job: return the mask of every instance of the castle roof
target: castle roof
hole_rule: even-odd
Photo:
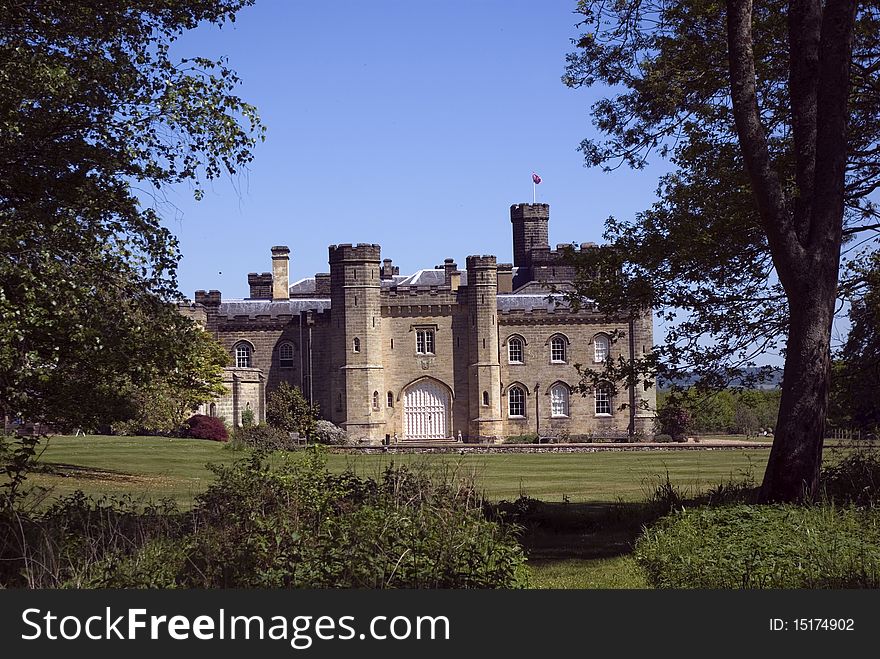
[[[330,308],[330,299],[315,299],[299,298],[300,299],[280,300],[246,299],[232,299],[222,301],[218,308],[218,315],[230,317],[239,316],[247,316],[251,317],[262,316],[276,317],[282,315],[297,315],[304,311],[322,311]]]
[[[540,310],[547,311],[553,311],[559,308],[567,309],[568,305],[565,302],[563,297],[558,295],[538,294],[522,294],[515,293],[511,294],[501,294],[497,295],[497,308],[499,312],[515,310],[532,311]]]

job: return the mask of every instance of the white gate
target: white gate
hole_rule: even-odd
[[[423,380],[414,384],[406,390],[404,401],[405,425],[405,438],[410,440],[429,439],[441,439],[449,437],[448,424],[449,394],[443,386],[433,380]]]

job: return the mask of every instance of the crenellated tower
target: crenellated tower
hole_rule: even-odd
[[[502,436],[501,401],[501,387],[497,319],[497,265],[495,256],[468,256],[466,261],[467,277],[467,295],[469,315],[469,352],[470,356],[469,375],[469,435],[471,439]]]
[[[344,244],[329,246],[331,314],[330,340],[333,371],[332,375],[331,409],[323,412],[356,439],[366,439],[373,443],[381,443],[385,433],[384,394],[385,390],[381,346],[380,261],[380,246],[375,244]]]

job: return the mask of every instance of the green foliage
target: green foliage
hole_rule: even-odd
[[[255,416],[253,410],[249,408],[243,410],[241,414],[241,426],[244,428],[248,428],[254,426],[255,420]]]
[[[690,415],[686,409],[672,404],[671,403],[658,410],[656,420],[661,435],[667,435],[677,442],[684,441],[686,434],[690,428],[691,420]]]
[[[880,510],[825,505],[812,507],[739,505],[726,507],[704,507],[680,511],[664,518],[655,526],[646,530],[636,547],[635,556],[654,588],[880,588]]]
[[[664,443],[669,443],[674,441],[671,435],[663,433],[655,435],[654,440],[655,442]]]
[[[822,470],[820,476],[821,493],[828,499],[838,504],[850,504],[880,507],[880,456],[874,448],[867,450],[849,450],[839,461],[826,465]]]
[[[318,420],[319,409],[317,405],[310,405],[299,388],[282,381],[276,388],[269,393],[267,401],[267,420],[269,424],[288,432],[296,432],[305,437],[312,437],[316,431],[316,424]]]
[[[757,390],[742,390],[724,389],[716,391],[707,391],[692,387],[685,390],[671,393],[659,390],[657,398],[658,415],[662,416],[670,405],[687,410],[690,417],[689,430],[694,433],[709,434],[718,433],[753,434],[762,429],[772,429],[775,425],[778,413],[781,393],[779,389]]]
[[[222,382],[223,368],[229,364],[230,358],[226,349],[197,325],[193,324],[185,329],[178,360],[169,370],[155,375],[150,381],[139,386],[129,386],[128,398],[130,413],[129,418],[113,424],[113,433],[131,435],[166,435],[178,433],[186,420],[194,413],[201,404],[225,393],[226,389]]]
[[[880,436],[880,339],[880,252],[874,252],[870,262],[863,269],[866,284],[864,290],[852,299],[849,314],[851,326],[849,334],[832,367],[832,385],[829,418],[831,424],[841,428],[866,430]]]
[[[225,62],[196,58],[174,61],[169,46],[178,36],[202,23],[224,24],[250,0],[108,0],[98,3],[72,3],[61,0],[3,3],[0,13],[0,133],[0,262],[0,412],[66,427],[95,428],[140,414],[131,408],[130,392],[161,396],[164,418],[176,404],[166,400],[163,378],[170,375],[172,388],[181,385],[173,371],[197,352],[190,321],[178,314],[176,276],[179,253],[176,241],[158,214],[166,187],[184,182],[199,196],[205,181],[246,167],[263,130],[254,108],[233,94],[239,80]],[[185,379],[201,380],[198,371],[180,371]],[[152,196],[156,204],[142,203],[144,194]]]
[[[244,425],[233,432],[232,440],[234,444],[245,446],[252,449],[267,451],[284,450],[295,450],[298,446],[295,440],[291,440],[288,432],[276,427],[264,424]]]
[[[322,455],[313,450],[268,464],[258,453],[229,467],[215,466],[217,480],[198,500],[193,512],[183,515],[164,505],[140,510],[127,500],[89,500],[81,494],[66,498],[41,515],[18,511],[0,520],[0,559],[0,585],[7,587],[114,587],[409,588],[506,588],[526,586],[525,560],[511,527],[484,517],[482,500],[470,481],[390,465],[378,480],[360,478],[349,472],[338,474],[328,471]]]

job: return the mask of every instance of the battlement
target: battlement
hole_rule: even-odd
[[[359,243],[356,245],[349,244],[329,245],[329,260],[331,264],[335,263],[350,262],[373,262],[378,263],[380,259],[381,246],[377,244]]]
[[[208,306],[215,307],[220,305],[222,300],[221,292],[218,290],[211,290],[207,292],[203,290],[197,290],[195,293],[195,303],[208,307]]]
[[[288,256],[290,254],[290,250],[288,246],[271,246],[271,253],[273,258],[280,257]]]
[[[495,255],[472,255],[466,257],[466,266],[467,270],[478,269],[497,269],[497,260]]]
[[[512,222],[520,221],[526,219],[549,219],[549,204],[543,203],[521,203],[511,205],[510,210],[510,216]]]

